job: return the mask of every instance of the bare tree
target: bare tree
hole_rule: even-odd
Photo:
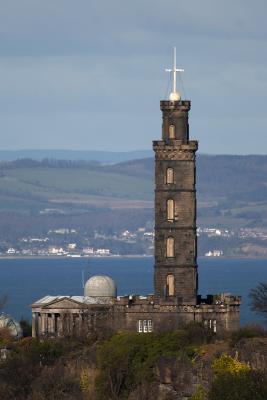
[[[251,289],[249,296],[251,300],[251,310],[265,317],[267,323],[267,283],[263,282],[260,282],[256,288]]]
[[[0,327],[0,339],[10,340],[11,336],[10,334],[10,330],[6,327]],[[7,302],[7,295],[1,295],[0,298],[0,312],[3,309]]]
[[[3,309],[6,304],[8,299],[7,295],[1,295],[0,298],[0,310]]]

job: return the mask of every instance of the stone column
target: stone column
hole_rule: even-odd
[[[51,331],[53,331],[51,333],[55,335],[56,334],[55,323],[55,314],[53,313],[51,314],[52,320],[52,327]]]
[[[61,337],[62,333],[62,315],[60,314],[58,314],[57,321],[57,336],[60,337]]]
[[[41,317],[42,329],[42,335],[46,335],[47,334],[48,322],[48,317],[47,313],[41,313]]]
[[[74,314],[72,313],[71,312],[69,316],[70,328],[70,335],[73,335],[74,331]]]
[[[38,335],[38,322],[37,318],[38,316],[34,311],[32,314],[32,337],[37,337]]]

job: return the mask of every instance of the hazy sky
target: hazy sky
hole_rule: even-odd
[[[186,70],[182,75],[186,98],[191,99],[190,128],[191,138],[199,140],[201,153],[230,153],[234,154],[267,153],[267,0],[187,0],[0,0],[0,124],[2,149],[50,148],[94,150],[123,150],[150,149],[152,140],[161,137],[161,114],[158,101],[167,97],[168,77],[163,68],[170,67],[172,46],[176,45],[178,65]]]

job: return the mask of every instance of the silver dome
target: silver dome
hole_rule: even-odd
[[[22,330],[19,323],[14,319],[8,315],[3,313],[1,314],[0,315],[0,328],[8,329],[9,332],[11,336],[12,337],[16,339],[22,337]]]
[[[86,282],[84,290],[84,296],[93,297],[116,297],[117,295],[117,289],[115,283],[109,276],[104,275],[100,275],[98,276],[94,276],[92,277]]]

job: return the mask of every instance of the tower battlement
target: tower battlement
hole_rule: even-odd
[[[189,100],[181,100],[177,101],[165,100],[161,100],[160,103],[160,109],[163,111],[168,110],[173,111],[171,110],[179,109],[183,111],[189,111],[191,107],[191,101]]]

